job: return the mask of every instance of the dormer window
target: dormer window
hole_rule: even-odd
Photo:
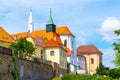
[[[64,40],[64,46],[67,46],[67,40]]]

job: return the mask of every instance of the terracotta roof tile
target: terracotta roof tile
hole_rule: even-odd
[[[95,53],[102,54],[102,52],[93,45],[82,45],[78,47],[77,50],[77,55],[81,55],[85,53],[92,53],[90,54]]]
[[[13,38],[17,37],[18,38],[22,38],[27,36],[27,32],[22,32],[20,33],[12,34],[12,35]]]
[[[47,33],[46,34],[44,37],[45,39],[46,37],[48,41],[52,39],[53,39],[60,44],[62,44],[62,42],[59,35],[55,33],[51,32]]]
[[[1,26],[0,28],[0,41],[10,42],[14,42],[14,40],[11,35],[9,35]]]
[[[60,44],[53,39],[50,40],[45,43],[46,48],[47,47],[57,47],[61,45],[62,44]]]
[[[46,32],[45,30],[38,30],[34,31],[29,35],[34,38],[38,37],[43,38],[45,36]]]
[[[57,27],[56,29],[56,33],[60,35],[61,34],[65,35],[65,34],[74,36],[67,27],[68,26],[60,26],[62,27]],[[46,34],[46,30],[45,29],[43,30],[38,30],[34,31],[29,35],[34,38],[38,37],[43,38]],[[20,33],[12,34],[13,37],[17,37],[16,36],[19,38],[26,37],[27,36],[27,32],[24,32]]]
[[[58,34],[63,34],[64,35],[65,34],[74,36],[71,32],[67,27],[68,26],[60,26],[62,27],[58,27],[57,26],[56,31]]]

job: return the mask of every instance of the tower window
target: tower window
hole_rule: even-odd
[[[64,46],[67,46],[67,40],[64,40]]]
[[[95,59],[91,58],[91,64],[94,64],[94,60]]]

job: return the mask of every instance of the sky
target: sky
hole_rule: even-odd
[[[27,31],[28,27],[28,22],[30,9],[32,9],[33,15],[34,25],[34,29],[36,30],[45,29],[45,26],[49,20],[50,14],[50,8],[52,8],[52,17],[54,22],[57,26],[61,26],[66,25],[71,31],[75,36],[75,42],[76,48],[81,45],[93,44],[94,45],[103,53],[103,64],[107,67],[108,67],[112,68],[116,66],[111,62],[115,59],[113,48],[114,48],[113,43],[117,40],[115,39],[120,38],[114,34],[114,30],[119,29],[120,29],[120,0],[0,0],[0,24],[7,32],[11,34],[21,32]]]

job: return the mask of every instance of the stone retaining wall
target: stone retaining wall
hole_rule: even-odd
[[[15,71],[15,65],[17,69],[17,71],[19,74],[19,80],[20,78],[20,66],[22,65],[24,66],[23,71],[24,72],[23,75],[22,80],[51,80],[52,77],[53,79],[53,71],[54,73],[52,66],[45,63],[39,63],[31,62],[26,60],[22,60],[20,59],[15,62],[15,64],[12,60],[12,57],[8,55],[0,54],[0,80],[14,80],[12,72],[13,72],[14,69]]]

